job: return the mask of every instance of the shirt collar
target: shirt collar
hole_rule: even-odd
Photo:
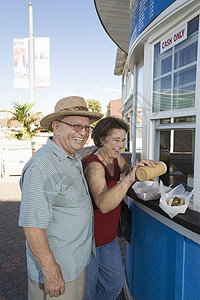
[[[61,161],[67,158],[67,157],[71,159],[75,159],[72,157],[67,153],[59,146],[54,142],[52,141],[52,137],[49,137],[47,141],[47,145],[55,154],[59,159]],[[74,153],[74,154],[76,158],[76,159],[80,159],[82,158],[81,154],[77,153]]]

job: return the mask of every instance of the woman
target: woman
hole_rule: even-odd
[[[123,120],[112,117],[106,117],[98,122],[92,133],[93,140],[98,149],[98,151],[90,156],[83,162],[85,175],[93,202],[94,212],[94,234],[96,246],[96,259],[92,256],[91,261],[87,267],[86,274],[86,281],[85,300],[115,300],[123,288],[124,282],[124,275],[121,254],[117,236],[117,231],[121,208],[120,204],[130,186],[136,181],[135,174],[137,167],[146,165],[154,167],[157,162],[149,160],[143,160],[139,163],[136,163],[132,170],[120,153],[125,146],[126,134],[128,130],[128,126]],[[126,175],[120,182],[120,175],[124,173]]]

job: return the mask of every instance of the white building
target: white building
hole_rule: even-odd
[[[194,187],[194,196],[193,203],[184,215],[179,214],[171,220],[160,208],[158,201],[145,203],[136,199],[130,202],[133,220],[131,246],[128,245],[125,267],[128,290],[130,299],[143,300],[163,300],[196,299],[200,298],[200,290],[199,286],[200,274],[200,190],[199,180],[200,160],[199,154],[200,142],[200,32],[200,0],[130,0],[94,0],[98,15],[106,31],[118,46],[115,68],[115,74],[122,77],[122,116],[131,126],[128,145],[134,163],[136,157],[157,159],[165,161],[168,166],[168,174],[161,178],[166,185],[184,183],[187,189]]]

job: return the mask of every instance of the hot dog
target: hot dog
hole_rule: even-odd
[[[175,197],[171,198],[167,201],[167,203],[168,205],[173,207],[176,206],[181,206],[185,204],[185,202],[183,198]]]

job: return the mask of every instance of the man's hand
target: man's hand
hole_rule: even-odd
[[[45,293],[52,297],[57,297],[60,295],[64,294],[65,290],[65,283],[63,279],[62,272],[60,267],[57,263],[51,250],[49,246],[46,234],[45,229],[40,228],[28,227],[23,227],[24,231],[30,249],[35,259],[39,265],[42,271],[44,278],[44,283]]]
[[[51,297],[58,297],[59,295],[63,295],[65,291],[65,283],[63,279],[62,273],[59,265],[57,264],[52,267],[50,265],[48,268],[41,270],[43,271],[44,279],[44,288],[45,294],[49,295]]]

